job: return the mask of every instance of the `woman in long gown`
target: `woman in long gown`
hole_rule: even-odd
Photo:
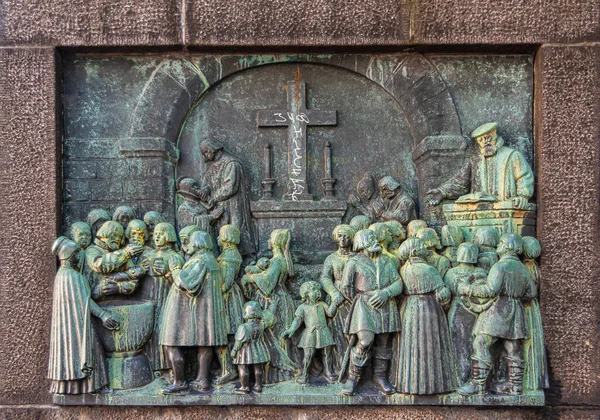
[[[294,267],[291,257],[290,251],[291,233],[289,229],[275,229],[271,234],[268,247],[273,251],[273,256],[270,261],[269,267],[262,272],[245,274],[242,280],[242,285],[251,285],[243,288],[247,290],[253,289],[254,293],[246,298],[259,302],[263,310],[267,310],[277,317],[277,322],[275,326],[265,332],[265,341],[271,352],[271,360],[265,371],[265,383],[281,382],[292,378],[302,358],[297,347],[292,344],[291,339],[282,338],[283,334],[291,325],[294,319],[295,307],[293,300],[285,285],[287,278],[294,275]]]
[[[525,314],[529,329],[530,338],[523,341],[523,353],[525,365],[523,383],[523,388],[527,390],[539,390],[549,387],[546,353],[544,343],[544,335],[539,302],[538,298],[536,297],[524,304]],[[539,296],[540,274],[539,268],[535,259],[539,257],[541,253],[541,247],[539,241],[535,238],[527,236],[523,238],[523,263],[528,269],[537,287]]]
[[[48,377],[51,381],[51,392],[58,394],[77,394],[97,392],[109,384],[103,347],[97,336],[92,324],[91,315],[101,318],[105,327],[111,329],[118,329],[118,319],[108,311],[101,308],[91,299],[91,292],[89,283],[79,272],[80,259],[82,255],[76,243],[64,237],[59,237],[52,246],[53,253],[59,257],[61,265],[55,277],[48,371]]]
[[[401,270],[401,276],[404,283],[405,298],[401,309],[402,319],[400,350],[396,386],[398,392],[408,394],[438,394],[452,392],[456,386],[455,368],[453,350],[445,314],[440,303],[447,303],[450,299],[450,292],[444,284],[440,275],[435,268],[425,262],[424,258],[427,254],[427,248],[419,241],[410,241],[411,247],[408,260]]]

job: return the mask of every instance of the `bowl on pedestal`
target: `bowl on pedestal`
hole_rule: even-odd
[[[98,335],[104,347],[107,360],[110,388],[118,390],[141,387],[151,382],[154,377],[147,357],[142,350],[150,338],[153,331],[154,321],[154,305],[152,301],[134,300],[121,300],[117,301],[97,302],[100,306],[119,316],[120,325],[118,330],[110,330],[104,327],[100,319],[94,318]]]

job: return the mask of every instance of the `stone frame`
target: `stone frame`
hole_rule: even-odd
[[[433,0],[414,5],[403,2],[379,1],[335,11],[319,9],[314,18],[300,20],[308,13],[301,8],[287,14],[278,11],[268,18],[249,14],[241,2],[235,2],[223,9],[211,4],[145,2],[133,10],[130,5],[113,14],[99,0],[86,12],[58,3],[43,2],[37,9],[28,11],[10,3],[0,14],[4,26],[0,32],[0,60],[3,70],[0,79],[2,149],[8,152],[2,158],[1,184],[4,197],[0,211],[7,229],[2,247],[11,274],[3,273],[0,311],[3,321],[0,326],[3,388],[0,392],[0,410],[8,416],[39,415],[77,416],[86,413],[104,413],[115,418],[124,413],[118,409],[50,408],[45,372],[54,261],[48,249],[59,229],[61,196],[60,120],[55,113],[60,110],[60,55],[67,51],[56,47],[75,46],[81,48],[106,47],[109,52],[123,51],[114,46],[130,47],[153,46],[160,50],[241,46],[262,48],[313,49],[334,48],[353,52],[358,44],[378,52],[393,45],[396,50],[411,48],[493,52],[505,51],[508,45],[536,53],[534,119],[537,170],[538,234],[543,246],[541,300],[551,374],[551,388],[547,393],[547,409],[533,410],[491,408],[483,412],[470,408],[370,408],[286,409],[251,407],[230,409],[207,408],[196,415],[276,415],[327,414],[330,418],[412,414],[435,417],[447,414],[464,417],[495,416],[523,417],[538,416],[592,417],[600,414],[600,363],[598,322],[600,318],[596,281],[600,274],[600,238],[598,226],[600,215],[599,89],[597,76],[600,69],[600,7],[591,0],[579,8],[563,4],[550,11],[541,5],[513,3],[471,2],[447,6]],[[199,411],[195,409],[168,408],[157,413],[183,414]],[[158,411],[129,408],[128,413],[151,417]],[[39,287],[20,287],[25,279],[34,280]],[[384,22],[378,17],[391,11],[392,17]],[[293,32],[316,35],[295,38]],[[215,21],[227,22],[224,30]]]

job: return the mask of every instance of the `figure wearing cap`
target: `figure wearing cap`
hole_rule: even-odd
[[[90,283],[79,273],[79,267],[83,253],[76,243],[64,237],[59,237],[52,246],[52,252],[60,259],[60,268],[55,276],[48,371],[48,377],[51,381],[51,392],[59,394],[79,394],[96,392],[108,385],[108,379],[104,352],[91,321],[92,315],[101,319],[107,329],[119,329],[119,317],[102,308],[91,299]]]
[[[490,307],[479,315],[473,330],[472,372],[470,381],[456,390],[463,395],[483,394],[487,392],[487,378],[494,364],[490,349],[499,340],[507,353],[504,357],[507,365],[507,380],[493,385],[494,392],[520,396],[522,389],[524,363],[521,343],[530,336],[522,300],[534,298],[537,294],[537,288],[526,266],[522,264],[518,257],[523,251],[522,239],[518,234],[503,234],[498,247],[499,261],[493,265],[484,284],[462,284],[458,286],[458,294],[471,297],[494,299]]]
[[[517,150],[504,146],[504,140],[497,133],[497,123],[487,123],[474,130],[471,135],[477,144],[479,152],[473,155],[463,166],[457,174],[438,188],[428,191],[428,204],[437,205],[444,199],[455,199],[466,194],[482,193],[490,196],[497,201],[513,201],[515,207],[522,209],[526,208],[529,200],[532,196],[534,191],[534,178],[532,170],[522,154]]]
[[[376,219],[382,222],[393,220],[400,222],[404,226],[413,219],[416,219],[415,204],[413,200],[407,195],[403,191],[400,183],[390,176],[385,176],[379,181],[378,185],[380,196],[372,204]]]
[[[486,282],[487,276],[487,271],[477,265],[479,250],[477,245],[471,242],[466,242],[458,245],[456,256],[457,266],[448,270],[443,281],[452,293],[453,297],[448,316],[448,322],[454,350],[457,376],[461,385],[468,381],[471,371],[471,358],[473,338],[472,332],[479,313],[491,305],[492,301],[488,300],[484,302],[476,298],[458,295],[458,287],[462,284],[481,284]]]

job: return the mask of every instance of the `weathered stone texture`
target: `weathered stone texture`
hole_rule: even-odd
[[[25,0],[5,0],[0,8],[0,45],[117,46],[123,45],[134,46],[172,45],[180,44],[180,13],[179,2],[175,0],[91,0],[47,0],[32,2]]]
[[[536,58],[536,92],[535,115],[537,140],[536,147],[538,178],[538,235],[543,247],[541,263],[542,276],[541,305],[550,363],[552,387],[547,394],[549,404],[600,404],[600,340],[599,329],[600,313],[598,280],[600,276],[600,206],[600,128],[598,124],[600,117],[598,76],[600,72],[600,44],[592,47],[542,47]]]
[[[408,43],[410,22],[409,2],[405,0],[353,0],[344,2],[321,0],[314,0],[292,3],[279,0],[259,0],[237,1],[206,0],[202,1],[184,0],[186,4],[186,19],[187,25],[185,43],[191,46],[197,45],[232,46],[249,45],[272,46],[303,45],[311,46],[364,45],[395,45]]]
[[[597,0],[571,1],[540,0],[536,1],[526,0],[513,0],[498,2],[475,0],[460,1],[446,0],[426,0],[414,2],[412,43],[419,44],[514,44],[587,41],[600,39],[600,4]]]
[[[0,404],[36,403],[49,401],[48,384],[45,378],[49,337],[53,279],[56,266],[52,255],[49,251],[57,230],[57,218],[60,213],[57,197],[60,188],[57,176],[58,155],[55,118],[55,55],[52,48],[44,49],[0,49],[0,105],[0,148],[2,152],[2,164],[0,168],[0,189],[2,193],[0,212],[3,229],[0,250],[2,257],[0,284],[0,364]]]
[[[320,407],[237,407],[233,408],[221,407],[128,408],[120,407],[46,407],[36,408],[0,408],[0,416],[8,420],[17,420],[34,419],[47,420],[93,418],[101,418],[107,420],[130,419],[147,419],[194,420],[199,419],[222,420],[268,419],[288,419],[317,420],[325,418],[329,420],[375,420],[382,419],[453,420],[480,420],[493,419],[538,420],[553,419],[578,420],[597,419],[600,415],[600,410],[575,408],[571,409],[552,408],[538,409],[492,409],[469,407]]]

